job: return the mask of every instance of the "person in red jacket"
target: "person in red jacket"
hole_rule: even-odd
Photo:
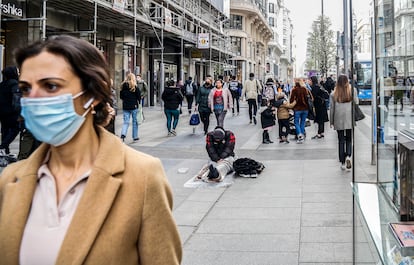
[[[206,149],[209,156],[211,160],[211,162],[203,167],[197,176],[197,178],[208,182],[212,181],[215,182],[219,182],[223,180],[227,174],[233,171],[233,163],[235,159],[235,155],[234,151],[235,145],[235,135],[230,130],[226,130],[222,127],[218,126],[212,131],[207,133],[206,138]]]

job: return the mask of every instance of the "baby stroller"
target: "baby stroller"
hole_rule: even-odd
[[[289,134],[294,135],[296,140],[297,137],[296,128],[294,122],[294,113],[293,111],[289,111]],[[305,127],[307,127],[311,126],[311,121],[307,118],[305,123]]]
[[[289,129],[288,134],[290,134],[296,136],[297,132],[296,134],[296,128],[294,122],[294,115],[293,111],[289,111]]]

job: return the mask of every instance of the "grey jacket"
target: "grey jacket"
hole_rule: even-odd
[[[334,101],[333,95],[333,91],[330,95],[330,125],[334,125],[333,126],[335,130],[339,130],[352,129],[352,122],[356,123],[355,122],[352,116],[352,101],[344,103],[339,103]],[[354,87],[354,97],[353,95],[354,100],[353,100],[355,104],[359,103],[357,91]]]

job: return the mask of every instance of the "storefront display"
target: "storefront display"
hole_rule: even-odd
[[[414,21],[414,2],[406,0],[373,0],[375,43],[375,59],[374,68],[376,80],[376,95],[372,95],[376,106],[375,124],[376,128],[377,174],[376,182],[370,183],[359,183],[357,176],[353,184],[355,197],[354,203],[357,207],[354,218],[354,244],[356,249],[360,241],[368,240],[374,251],[370,253],[377,258],[376,264],[414,264],[414,147],[414,29],[412,25]],[[365,254],[354,250],[355,261],[362,260]],[[361,224],[366,230],[359,230]]]

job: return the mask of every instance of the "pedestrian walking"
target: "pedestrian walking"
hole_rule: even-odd
[[[188,113],[191,114],[193,103],[195,97],[197,93],[197,87],[195,82],[193,82],[193,80],[191,76],[185,82],[184,86],[185,88],[185,97],[187,101],[187,105]]]
[[[238,116],[240,112],[240,97],[242,90],[243,86],[242,85],[236,78],[237,77],[233,75],[231,78],[231,80],[229,82],[229,88],[232,96],[233,102],[232,114],[233,116],[237,115]],[[237,113],[235,113],[235,106],[236,108]]]
[[[323,84],[323,85],[325,89],[328,93],[328,94],[332,94],[331,93],[333,90],[335,86],[335,82],[333,76],[334,75],[330,75]]]
[[[339,75],[334,91],[330,96],[331,107],[330,105],[330,126],[336,130],[338,135],[338,154],[341,165],[341,169],[345,170],[346,169],[350,170],[352,166],[351,162],[352,148],[352,131],[354,120],[352,113],[352,103],[357,104],[359,103],[356,89],[353,90],[346,75]]]
[[[142,79],[142,75],[141,74],[137,74],[136,78],[137,82],[137,86],[140,91],[141,98],[140,101],[138,112],[138,120],[139,124],[145,121],[145,116],[143,111],[143,107],[145,103],[145,99],[147,98],[148,92],[148,87],[146,82]]]
[[[203,124],[204,135],[205,134],[206,135],[208,131],[210,121],[211,109],[209,106],[209,95],[212,89],[213,80],[211,76],[209,75],[207,76],[206,76],[204,84],[201,86],[196,96],[196,107],[200,115],[200,119]]]
[[[250,73],[249,75],[249,79],[244,82],[243,88],[241,97],[245,97],[248,103],[249,119],[250,119],[249,123],[251,124],[252,122],[257,125],[256,113],[257,115],[257,101],[258,95],[262,93],[262,87],[259,81],[254,77],[254,73]]]
[[[184,97],[181,92],[179,88],[175,86],[175,81],[171,79],[167,81],[166,86],[162,94],[162,99],[164,102],[164,112],[167,119],[167,123],[166,124],[168,132],[167,136],[177,136],[176,128],[178,124],[180,113],[180,105],[182,102]]]
[[[317,77],[313,75],[310,79],[310,85],[312,89],[311,93],[314,99],[315,117],[314,122],[317,124],[318,128],[317,134],[310,139],[320,139],[324,137],[324,128],[325,122],[329,121],[328,116],[326,104],[326,100],[329,99],[329,93],[319,86]]]
[[[9,165],[2,172],[0,186],[0,250],[1,264],[63,264],[67,263],[90,264],[150,264],[154,265],[180,264],[182,253],[180,238],[172,214],[172,193],[160,160],[137,151],[123,144],[120,139],[102,127],[108,119],[107,103],[111,103],[109,68],[101,51],[87,41],[60,34],[18,50],[16,54],[16,61],[21,72],[19,84],[24,96],[21,101],[22,113],[27,127],[35,137],[43,142],[29,158]]]
[[[277,92],[277,87],[273,79],[272,78],[268,78],[263,89],[263,96],[262,100],[266,100],[266,101],[270,102],[271,105],[274,106],[276,97],[275,95],[279,92]]]
[[[296,130],[297,139],[297,143],[300,144],[304,142],[306,135],[305,126],[308,113],[309,106],[307,101],[307,97],[312,95],[310,93],[306,87],[305,83],[302,78],[297,78],[295,81],[295,85],[291,92],[290,103],[297,102],[293,109],[294,111],[294,122]]]
[[[134,73],[128,73],[125,80],[122,84],[122,88],[120,92],[120,97],[123,101],[123,124],[121,132],[121,138],[123,142],[126,137],[129,125],[130,117],[132,120],[132,137],[134,141],[139,141],[138,132],[138,121],[137,119],[139,104],[141,100],[141,96],[140,91],[137,87],[136,79]]]
[[[215,115],[217,122],[217,126],[224,127],[224,119],[228,110],[233,108],[231,92],[226,88],[223,88],[223,82],[220,78],[215,82],[215,86],[211,91],[209,95],[209,103],[211,110]]]
[[[9,66],[2,70],[3,80],[0,84],[0,113],[1,135],[0,155],[7,155],[11,153],[9,147],[10,145],[19,133],[19,124],[18,120],[19,114],[19,110],[16,104],[20,103],[15,101],[20,98],[14,99],[19,92],[18,79],[18,72],[17,67],[13,66]]]

